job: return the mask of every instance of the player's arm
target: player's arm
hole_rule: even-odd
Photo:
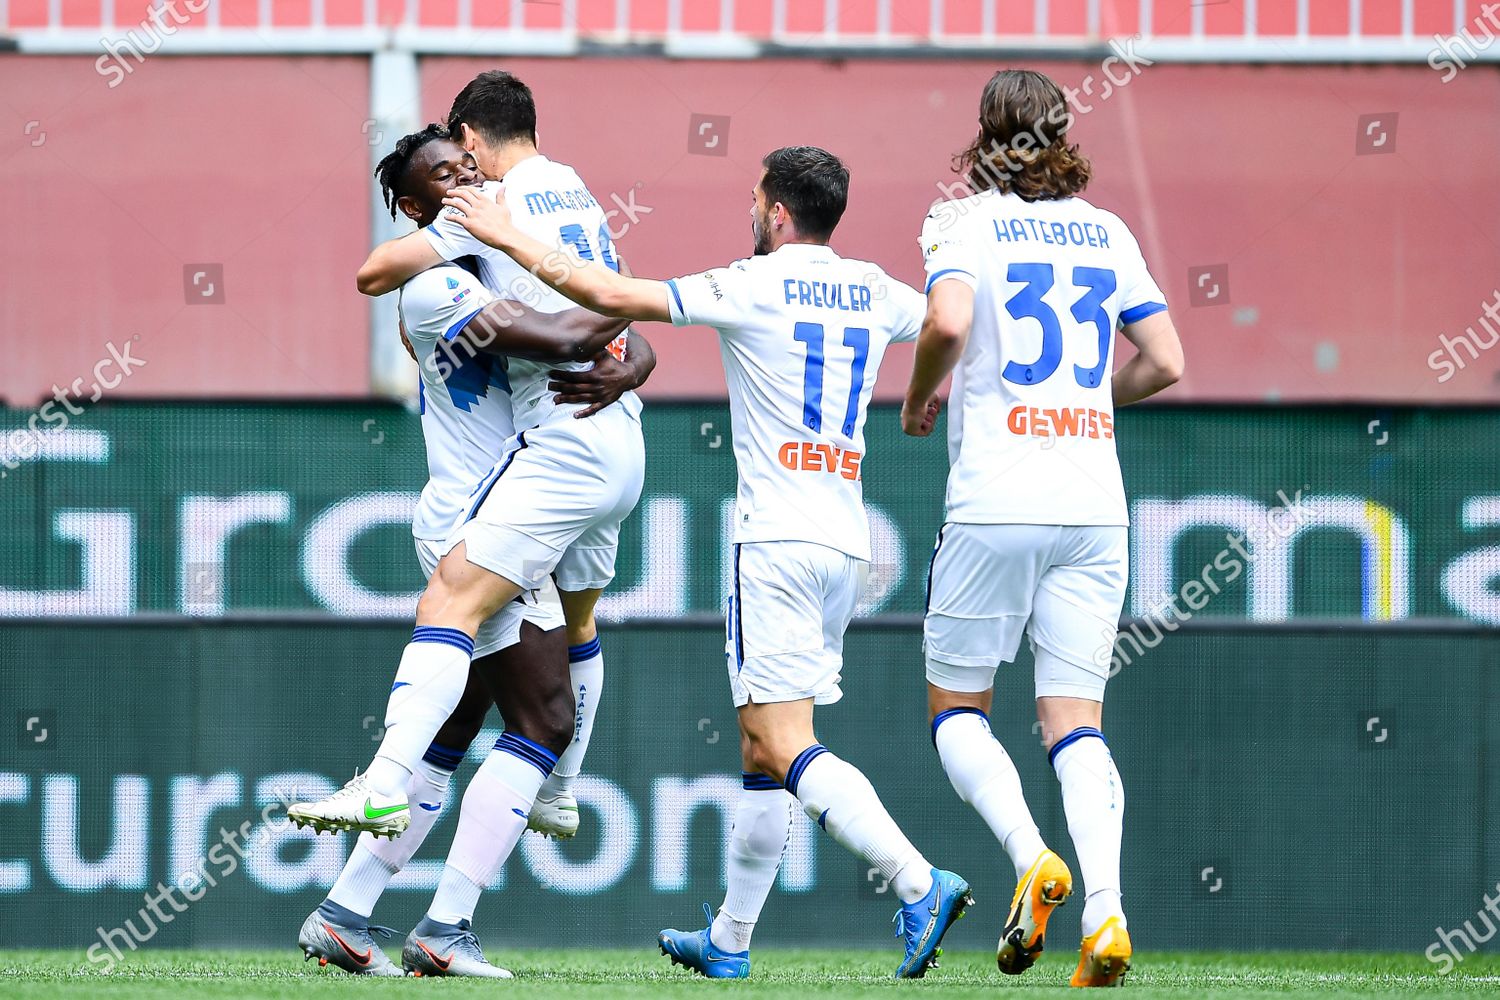
[[[461,335],[474,349],[488,353],[551,363],[590,360],[628,327],[628,321],[604,316],[577,307],[554,313],[544,313],[514,300],[496,300],[490,302],[465,325]]]
[[[957,280],[939,280],[929,289],[926,314],[918,338],[913,368],[902,410],[902,430],[910,436],[926,437],[932,433],[940,407],[938,390],[960,361],[968,341],[974,311],[974,290],[967,283]]]
[[[637,380],[631,388],[638,388],[646,382],[654,371],[657,363],[657,358],[653,347],[645,337],[631,329],[627,337],[626,360],[631,365]]]
[[[444,200],[444,204],[463,213],[456,221],[475,238],[508,254],[521,266],[579,305],[604,315],[637,320],[671,321],[668,283],[621,275],[601,264],[581,260],[577,256],[552,248],[515,228],[502,196],[491,199],[470,188],[456,188]]]
[[[645,338],[632,330],[628,333],[625,360],[619,360],[607,351],[601,352],[590,369],[581,371],[561,370],[552,372],[548,388],[555,393],[557,402],[587,404],[586,408],[575,413],[575,418],[586,418],[616,401],[626,392],[641,387],[657,365],[655,353]]]
[[[1136,322],[1125,325],[1121,331],[1139,352],[1112,375],[1113,400],[1116,406],[1130,404],[1146,398],[1176,383],[1183,375],[1185,362],[1182,344],[1169,315],[1164,309]]]
[[[372,296],[380,296],[398,288],[415,275],[443,262],[444,258],[435,250],[422,232],[418,231],[381,244],[371,252],[357,274],[357,287],[361,293]]]

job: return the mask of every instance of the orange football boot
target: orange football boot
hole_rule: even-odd
[[[1009,912],[997,946],[996,961],[1001,972],[1012,975],[1020,974],[1032,966],[1043,949],[1046,924],[1053,910],[1064,903],[1072,891],[1072,875],[1066,863],[1051,850],[1044,850],[1017,885]]]

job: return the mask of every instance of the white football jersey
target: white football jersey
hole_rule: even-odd
[[[671,316],[675,325],[704,324],[718,329],[730,403],[733,441],[738,472],[735,542],[806,541],[822,544],[867,561],[871,550],[861,484],[865,418],[879,366],[890,341],[915,341],[925,315],[922,295],[869,262],[842,258],[826,245],[788,244],[771,253],[668,282]]]
[[[1167,309],[1165,298],[1149,272],[1134,236],[1120,218],[1079,198],[1028,202],[1014,195],[989,191],[936,206],[926,219],[921,239],[929,289],[939,280],[958,279],[976,290],[973,326],[965,352],[954,375],[948,415],[950,460],[946,520],[962,523],[1016,523],[1068,525],[1127,525],[1128,515],[1114,438],[1112,379],[1116,328]]]
[[[599,261],[618,271],[618,265],[604,213],[575,170],[538,154],[516,163],[504,177],[505,199],[518,229],[550,246],[567,246],[584,259]],[[545,313],[562,312],[575,304],[522,268],[511,257],[477,240],[446,212],[424,230],[432,247],[447,261],[471,254],[480,260],[480,277],[496,297],[519,302]],[[516,430],[524,431],[556,418],[570,419],[581,404],[558,405],[547,387],[549,372],[555,369],[583,370],[591,367],[591,362],[552,363],[510,359],[509,370],[513,392],[513,411]],[[619,403],[639,414],[641,404],[633,392],[623,396]],[[501,185],[488,181],[479,189],[492,199]],[[622,359],[625,333],[610,348]]]
[[[398,310],[418,360],[421,415],[430,478],[421,495],[413,523],[415,538],[436,541],[446,540],[468,503],[471,491],[485,478],[514,432],[506,358],[482,353],[470,354],[466,347],[444,348],[493,297],[474,274],[455,264],[444,264],[416,275],[400,289]]]

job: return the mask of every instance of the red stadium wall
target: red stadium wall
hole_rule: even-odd
[[[1086,36],[1090,0],[1049,0],[1046,24],[1039,26],[1032,3],[997,3],[994,30],[1001,36]],[[1183,37],[1192,31],[1194,7],[1202,7],[1203,31],[1208,36],[1234,36],[1244,31],[1244,4],[1155,0],[1151,20],[1155,35]],[[681,27],[688,31],[731,30],[755,36],[769,35],[773,24],[772,0],[738,0],[730,25],[721,23],[721,4],[713,0],[688,0],[682,6]],[[305,27],[316,19],[310,0],[218,0],[216,6],[221,26]],[[563,24],[563,4],[538,0],[521,5],[518,20],[511,0],[470,0],[472,24],[489,28],[557,29]],[[368,5],[378,23],[392,25],[411,22],[430,27],[453,27],[462,24],[456,0],[433,0],[415,5],[403,0],[376,0]],[[1316,37],[1348,36],[1351,28],[1350,4],[1325,0],[1308,4],[1307,32]],[[1289,36],[1297,33],[1298,0],[1257,0],[1257,32],[1262,36]],[[1099,25],[1105,37],[1129,35],[1140,27],[1142,0],[1098,0]],[[1455,0],[1414,0],[1411,31],[1418,37],[1453,31]],[[941,28],[949,34],[979,35],[984,29],[983,0],[945,0]],[[637,34],[664,34],[669,28],[669,0],[634,0],[629,5],[627,28]],[[922,36],[931,24],[931,0],[893,0],[890,25],[897,35]],[[1369,0],[1359,10],[1359,24],[1364,32],[1395,35],[1402,30],[1400,0]],[[610,34],[618,25],[617,0],[575,0],[580,33]],[[878,0],[839,0],[839,29],[852,33],[876,33]],[[816,34],[824,30],[825,5],[807,0],[786,4],[786,32]],[[20,28],[47,26],[52,0],[9,0],[9,25]],[[328,26],[355,26],[365,23],[366,0],[323,0],[323,19]],[[62,26],[92,28],[100,23],[99,5],[89,0],[59,0],[58,13]],[[115,0],[114,23],[129,26],[147,18],[155,0]],[[1484,0],[1458,0],[1464,22],[1478,17]]]
[[[140,336],[133,353],[149,363],[116,391],[133,396],[360,396],[367,388],[366,311],[351,278],[368,244],[367,64],[359,58],[154,58],[112,90],[88,58],[0,57],[13,231],[0,250],[0,334],[7,342],[0,397],[23,405],[91,370],[108,341]],[[1380,399],[1492,402],[1500,354],[1484,355],[1442,385],[1427,357],[1475,323],[1500,282],[1500,195],[1492,163],[1500,122],[1500,73],[1474,67],[1447,84],[1429,67],[1227,67],[1154,65],[1081,117],[1074,135],[1097,164],[1090,199],[1121,214],[1136,230],[1188,343],[1189,373],[1176,398],[1244,400]],[[544,151],[578,166],[607,208],[613,195],[648,209],[620,242],[636,272],[659,277],[719,264],[749,251],[748,195],[764,150],[794,141],[826,145],[848,159],[854,176],[850,210],[835,243],[844,254],[871,258],[909,282],[921,280],[916,235],[954,151],[971,133],[978,91],[995,64],[962,60],[690,62],[602,59],[505,61],[537,90]],[[656,395],[712,396],[723,389],[714,340],[702,332],[657,331]],[[495,61],[434,57],[422,63],[423,110],[438,118],[459,86]],[[225,309],[187,305],[185,266],[222,263]],[[1191,305],[1190,269],[1227,264],[1229,304]],[[1356,156],[1361,115],[1399,116],[1386,144]],[[1097,64],[1039,64],[1071,87],[1100,72]],[[693,115],[725,116],[698,140],[690,136]],[[881,383],[887,399],[905,377],[900,356]]]
[[[7,137],[3,155],[8,238],[0,243],[0,333],[6,349],[0,371],[0,398],[25,406],[91,372],[113,341],[146,363],[114,390],[118,396],[361,396],[369,387],[368,320],[351,278],[369,243],[369,146],[362,132],[369,92],[367,61],[356,58],[150,58],[112,89],[89,57],[0,56],[0,123]],[[209,297],[202,294],[221,268],[222,277]],[[191,277],[201,269],[208,273],[191,289]]]

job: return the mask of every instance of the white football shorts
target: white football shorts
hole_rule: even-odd
[[[527,591],[504,607],[480,626],[475,641],[474,660],[517,644],[520,640],[520,629],[523,621],[529,621],[544,632],[561,627],[566,623],[555,585],[548,579],[540,589]],[[442,542],[415,538],[418,559],[425,576],[430,578],[447,546]]]
[[[816,543],[797,541],[739,543],[734,546],[733,577],[728,613],[726,650],[729,676],[735,705],[786,702],[812,698],[816,704],[833,704],[843,696],[839,686],[844,635],[868,580],[868,563],[838,550]]]
[[[1024,630],[1029,636],[1036,657],[1035,696],[1075,697],[1102,702],[1126,589],[1128,571],[1127,529],[1123,526],[1075,526],[948,523],[940,530],[930,569],[924,635],[927,680],[935,686],[954,692],[977,693],[992,688],[998,664],[1014,660]]]
[[[577,420],[565,412],[552,422],[516,435],[491,473],[477,487],[467,512],[446,545],[450,549],[463,541],[468,560],[528,590],[540,588],[544,580],[555,575],[557,587],[570,592],[605,588],[614,578],[620,525],[636,506],[643,486],[645,455],[639,416],[617,403],[592,417]]]

